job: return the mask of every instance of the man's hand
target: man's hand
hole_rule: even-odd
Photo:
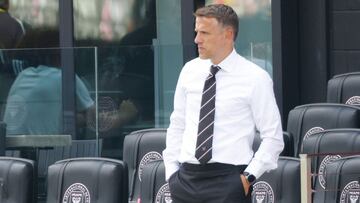
[[[250,185],[250,184],[246,178],[243,174],[240,174],[240,178],[244,189],[245,195],[246,196],[247,196],[249,191]]]
[[[137,116],[138,112],[137,108],[136,107],[132,101],[128,100],[124,100],[120,105],[119,110],[119,114],[123,115],[124,118],[125,116],[128,120],[132,120]]]

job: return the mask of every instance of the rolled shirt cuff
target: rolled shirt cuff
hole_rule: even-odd
[[[177,163],[168,163],[167,165],[166,163],[165,170],[165,178],[167,182],[173,173],[174,174],[177,171],[179,170],[179,164]]]

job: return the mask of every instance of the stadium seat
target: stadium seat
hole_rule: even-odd
[[[351,72],[353,73],[348,73],[344,74],[336,75],[331,79],[328,81],[327,94],[327,102],[332,103],[340,103],[352,105],[360,105],[360,72]]]
[[[127,167],[122,161],[104,158],[75,158],[73,159],[61,160],[50,166],[48,172],[47,202],[50,203],[61,202],[106,203],[125,203],[128,199],[128,184]]]
[[[287,132],[283,132],[284,148],[280,155],[281,156],[287,156],[291,157],[294,156],[294,143],[293,139],[292,134],[291,134]],[[254,139],[253,146],[253,150],[256,152],[260,145],[261,141],[261,139],[259,133],[256,133],[256,135]]]
[[[326,129],[343,128],[360,128],[360,107],[342,104],[316,103],[318,104],[310,104],[299,106],[295,108],[289,112],[287,127],[287,132],[291,133],[294,139],[294,152],[295,156],[298,156],[302,145],[303,140],[315,133]]]
[[[300,190],[300,161],[298,158],[286,157],[280,157],[278,161],[278,168],[262,175],[256,182],[253,186],[252,197],[252,203],[272,203],[274,202],[279,203],[301,203]]]
[[[34,161],[20,158],[8,157],[0,157],[0,203],[35,203],[35,196],[36,190],[34,190],[35,183]]]
[[[162,152],[165,148],[166,144],[166,129],[147,129],[133,132],[126,136],[124,141],[123,154],[123,158],[124,162],[128,165],[129,179],[129,202],[136,202],[139,197],[140,193],[140,184],[142,180],[143,169],[145,165],[152,161],[162,160]]]
[[[325,169],[325,173],[326,189],[325,198],[324,202],[329,203],[355,203],[359,202],[360,198],[360,191],[359,193],[360,188],[359,184],[360,170],[359,172],[360,164],[360,155],[352,156],[342,158],[334,161],[328,164]]]
[[[143,170],[143,176],[140,188],[140,195],[141,203],[155,203],[159,202],[166,203],[172,202],[171,196],[168,183],[165,180],[165,167],[163,161],[153,161],[145,166]]]
[[[313,198],[313,202],[324,202],[325,190],[325,173],[324,173],[326,165],[334,161],[343,157],[348,156],[355,153],[360,153],[360,129],[332,129],[330,130],[326,130],[311,135],[311,136],[304,140],[303,144],[303,148],[300,152],[305,154],[314,155],[311,159],[311,174],[314,174],[312,181],[312,187],[315,191]],[[319,153],[319,156],[315,155]]]
[[[86,157],[97,157],[100,150],[99,145],[101,149],[101,140],[97,144],[97,140],[72,140],[71,146],[61,147],[55,147],[51,149],[41,149],[39,150],[37,167],[38,171],[38,198],[41,200],[46,198],[46,180],[48,167],[53,164],[57,161],[71,158]]]

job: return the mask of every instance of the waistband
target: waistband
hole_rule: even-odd
[[[247,165],[235,165],[220,163],[214,163],[202,164],[198,164],[182,163],[181,166],[184,169],[190,171],[202,171],[221,170],[230,170],[237,169],[241,171],[243,171],[246,169]]]

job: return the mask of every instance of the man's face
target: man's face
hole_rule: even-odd
[[[202,59],[209,59],[215,61],[222,56],[223,49],[225,37],[225,29],[215,18],[203,17],[196,17],[195,28],[195,32],[197,33],[195,38],[195,42],[198,46],[199,57]]]

